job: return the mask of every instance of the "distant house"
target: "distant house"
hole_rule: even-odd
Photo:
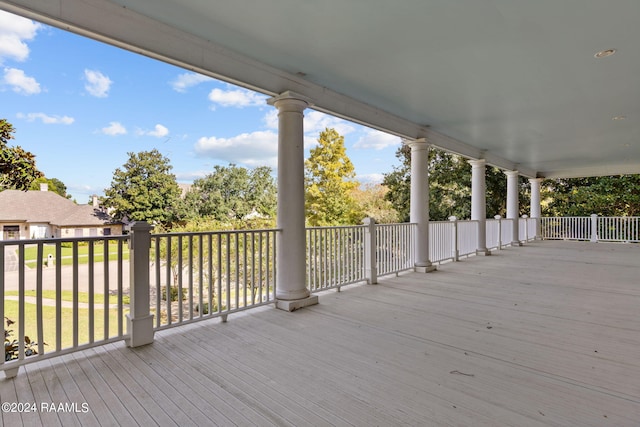
[[[100,209],[95,198],[93,205],[79,205],[53,192],[47,191],[46,184],[41,187],[41,191],[29,191],[7,190],[0,192],[0,240],[99,236],[118,235],[122,234],[122,223],[114,221],[107,213]]]

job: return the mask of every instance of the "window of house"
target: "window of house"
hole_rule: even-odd
[[[20,235],[20,232],[19,225],[5,225],[4,227],[3,225],[4,239],[6,240],[15,239],[19,239]]]

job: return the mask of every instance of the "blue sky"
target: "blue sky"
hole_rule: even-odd
[[[80,203],[87,203],[92,194],[102,195],[111,182],[114,170],[126,162],[128,153],[156,149],[169,158],[178,182],[188,183],[211,172],[215,165],[235,164],[248,167],[271,166],[275,172],[277,153],[277,118],[275,108],[265,104],[266,96],[199,75],[161,62],[0,11],[0,116],[12,123],[16,129],[12,145],[19,145],[35,154],[38,168],[49,178],[58,178],[67,185],[69,193]],[[394,154],[400,143],[399,138],[308,109],[305,113],[305,144],[307,151],[313,147],[320,131],[327,127],[333,127],[344,136],[347,153],[354,164],[360,182],[377,182],[398,163]]]

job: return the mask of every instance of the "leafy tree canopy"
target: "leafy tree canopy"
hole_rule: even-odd
[[[251,170],[231,164],[227,167],[215,166],[214,171],[203,178],[196,180],[185,198],[186,209],[188,218],[210,217],[219,221],[240,220],[250,216],[271,217],[275,215],[277,189],[271,168],[264,166]]]
[[[543,198],[546,202],[543,208],[543,215],[552,216],[588,216],[592,214],[597,214],[603,216],[640,216],[640,175],[620,175],[618,176],[611,176],[580,178],[545,180],[542,185],[543,189]]]
[[[30,152],[26,151],[19,146],[11,147],[8,144],[9,140],[13,139],[15,130],[12,124],[5,119],[0,119],[0,191],[4,189],[11,189],[28,190],[31,184],[34,180],[44,175],[36,168],[35,155]]]
[[[359,222],[364,215],[355,202],[351,192],[359,186],[358,182],[354,180],[355,176],[355,169],[347,155],[343,137],[334,129],[327,128],[319,134],[317,146],[310,151],[310,156],[305,162],[305,204],[307,220],[310,226],[321,226],[345,224],[353,224]]]
[[[48,191],[54,192],[66,198],[71,198],[71,195],[67,194],[67,188],[65,184],[60,180],[56,178],[51,178],[41,177],[31,182],[30,190],[40,190],[40,184],[46,183],[48,187]]]
[[[430,206],[430,219],[436,221],[443,221],[452,216],[462,219],[470,219],[471,207],[471,167],[464,157],[431,147],[429,151],[428,169],[430,194],[429,200]],[[384,196],[398,212],[400,221],[409,221],[410,214],[411,148],[407,145],[403,145],[396,151],[396,156],[400,161],[402,165],[394,167],[392,172],[385,174],[383,184],[390,189]],[[486,212],[488,217],[499,215],[506,216],[506,175],[499,169],[488,165],[485,172],[486,194]],[[527,179],[520,177],[520,213],[527,213],[529,204],[527,194],[529,185]]]
[[[184,213],[182,205],[181,192],[174,175],[170,172],[172,168],[168,158],[164,157],[156,148],[152,150],[136,153],[130,152],[128,161],[122,167],[115,170],[112,181],[111,186],[105,190],[105,195],[102,201],[104,206],[109,209],[113,217],[120,220],[126,218],[132,221],[143,221],[168,227],[173,223],[180,220]]]
[[[363,217],[370,217],[375,219],[379,223],[398,223],[398,212],[394,209],[392,204],[384,198],[390,189],[380,184],[366,184],[360,186],[352,191],[352,195],[359,209],[363,213]]]

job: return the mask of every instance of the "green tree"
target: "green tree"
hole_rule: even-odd
[[[461,156],[443,151],[432,147],[429,152],[428,168],[430,195],[429,199],[430,207],[430,219],[436,221],[445,221],[452,215],[464,220],[470,218],[471,208],[471,165]],[[402,163],[384,176],[383,184],[390,189],[385,197],[398,212],[400,221],[409,221],[410,212],[411,150],[409,146],[403,145],[396,151],[396,156]],[[506,213],[506,175],[499,169],[488,165],[485,172],[486,194],[486,216],[491,217],[498,214],[504,217]],[[526,178],[520,177],[520,214],[528,212],[529,203],[528,198],[529,185]]]
[[[66,198],[71,198],[71,195],[67,194],[67,188],[65,184],[60,180],[56,178],[51,178],[41,177],[31,182],[30,190],[40,190],[40,184],[45,183],[48,185],[48,190],[56,193]]]
[[[588,216],[592,214],[597,214],[603,216],[640,216],[640,175],[620,175],[618,176],[610,176],[546,180],[542,182],[543,197],[547,202],[543,208],[543,214],[549,216]]]
[[[186,210],[188,218],[205,217],[211,217],[220,221],[227,221],[233,219],[240,220],[255,212],[264,217],[271,217],[275,214],[276,202],[276,187],[271,168],[263,166],[251,170],[231,164],[227,167],[215,166],[214,171],[203,178],[195,180],[192,187],[185,197]]]
[[[128,153],[129,158],[122,168],[117,168],[114,173],[111,186],[105,190],[105,195],[102,201],[104,206],[111,210],[112,216],[119,220],[126,218],[131,221],[143,221],[167,227],[180,220],[183,212],[180,188],[177,184],[175,176],[170,172],[172,168],[168,158],[164,157],[156,148],[152,150],[138,153]]]
[[[5,119],[0,119],[0,191],[4,189],[11,189],[28,190],[31,184],[34,180],[44,175],[36,168],[35,155],[30,152],[26,151],[19,146],[11,147],[8,144],[9,140],[13,139],[15,131],[14,126]]]
[[[363,213],[363,217],[372,217],[379,223],[394,223],[398,222],[398,212],[394,209],[392,204],[384,196],[389,192],[388,188],[380,184],[364,184],[353,190],[352,195],[359,209]]]
[[[344,143],[344,138],[334,129],[327,128],[319,134],[318,146],[312,149],[309,157],[305,162],[305,204],[307,220],[310,226],[322,226],[357,223],[363,216],[363,212],[359,211],[351,193],[359,185],[355,179],[355,169],[347,155]]]

